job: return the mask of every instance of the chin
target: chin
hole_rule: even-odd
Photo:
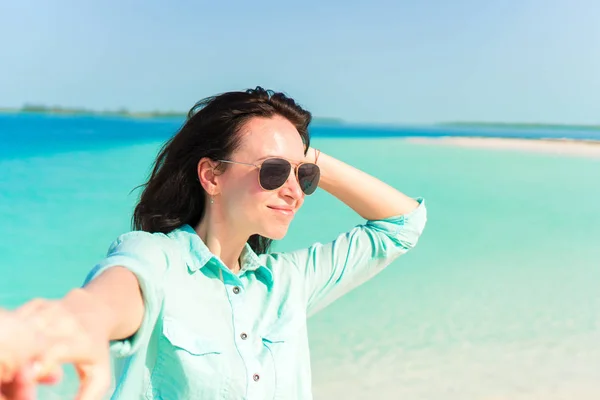
[[[261,236],[274,240],[282,240],[285,236],[286,235],[288,230],[288,226],[278,226],[276,227],[270,227],[270,229],[264,229],[262,233],[260,233]]]

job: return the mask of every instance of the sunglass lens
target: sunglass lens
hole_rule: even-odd
[[[282,186],[288,178],[291,170],[291,165],[287,160],[281,159],[269,159],[264,161],[261,167],[259,177],[261,186],[266,190],[273,190]]]
[[[301,164],[298,170],[298,178],[300,186],[303,191],[306,195],[312,194],[317,189],[320,177],[320,168],[315,164],[306,163],[308,164]]]

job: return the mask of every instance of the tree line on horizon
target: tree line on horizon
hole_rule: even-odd
[[[124,107],[113,110],[104,110],[100,111],[83,108],[79,108],[56,106],[48,106],[40,104],[34,104],[26,103],[18,111],[23,112],[42,113],[65,114],[100,115],[113,115],[136,116],[164,116],[183,117],[188,114],[184,112],[166,111],[134,112],[129,111],[128,109]]]
[[[20,108],[16,109],[5,108],[0,110],[28,113],[63,114],[64,115],[94,115],[117,116],[142,117],[187,117],[187,112],[171,111],[158,111],[160,110],[151,111],[133,112],[124,107],[113,110],[95,110],[77,107],[48,106],[43,104],[27,103]],[[313,121],[336,123],[343,123],[343,119],[331,117],[313,117]]]

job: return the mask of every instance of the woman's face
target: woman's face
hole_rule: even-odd
[[[263,189],[259,183],[259,169],[252,166],[228,163],[224,172],[218,176],[219,194],[218,199],[220,210],[227,223],[232,224],[238,232],[250,235],[257,234],[272,239],[278,240],[284,237],[295,214],[303,204],[304,195],[295,176],[295,166],[304,160],[304,147],[300,134],[292,123],[283,117],[276,116],[269,118],[252,118],[242,128],[240,134],[241,143],[238,149],[228,159],[232,161],[259,165],[265,158],[276,157],[284,158],[291,162],[293,167],[286,182],[279,188],[269,191]]]

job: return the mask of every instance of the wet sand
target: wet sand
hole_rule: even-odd
[[[549,139],[523,139],[501,138],[467,137],[443,137],[435,138],[413,137],[405,139],[412,143],[434,145],[455,146],[473,148],[478,148],[521,151],[546,153],[560,155],[580,156],[587,157],[600,158],[600,141],[559,140]]]

